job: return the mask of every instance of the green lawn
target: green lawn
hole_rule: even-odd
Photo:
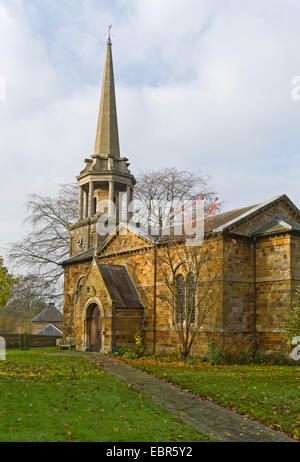
[[[207,441],[208,439],[193,428],[154,403],[151,399],[137,392],[104,371],[99,365],[82,358],[69,355],[61,356],[52,356],[44,353],[55,352],[55,349],[42,350],[18,351],[8,351],[7,361],[0,361],[0,442],[61,442],[65,441],[86,442],[102,441],[106,442]]]
[[[164,359],[154,359],[150,357],[136,359],[120,358],[128,363],[172,383],[194,392],[201,396],[220,404],[227,408],[234,410],[264,423],[272,428],[280,430],[300,440],[300,366],[242,365],[214,365],[198,362],[190,365],[183,362]]]

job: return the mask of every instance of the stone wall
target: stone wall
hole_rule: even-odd
[[[64,336],[72,337],[76,337],[75,305],[78,299],[80,286],[83,282],[86,276],[91,263],[90,261],[86,261],[66,266],[64,269],[64,301],[63,324],[63,330]]]
[[[88,348],[87,339],[86,312],[89,306],[96,304],[100,309],[102,321],[102,343],[103,351],[106,352],[111,351],[112,347],[112,309],[110,297],[99,271],[97,264],[94,259],[90,264],[90,268],[86,273],[86,278],[75,302],[75,332],[77,347],[80,350]]]
[[[300,286],[300,235],[293,234],[291,238],[291,267],[292,289],[293,295],[296,289],[296,288]]]
[[[244,348],[249,348],[253,341],[253,240],[246,236],[236,237],[234,246],[230,237],[226,237],[217,244],[205,244],[216,246],[207,265],[202,265],[207,274],[218,271],[214,284],[215,299],[213,308],[208,315],[194,346],[194,352],[204,352],[213,338],[217,341],[234,349],[238,345]],[[154,310],[154,252],[152,243],[128,232],[127,236],[115,236],[109,241],[99,257],[99,264],[126,265],[145,308],[142,321],[130,324],[129,317],[126,321],[129,334],[125,334],[124,328],[119,326],[120,337],[117,343],[123,346],[132,343],[135,334],[142,325],[146,346],[150,349],[155,349],[175,348],[179,347],[172,311],[162,296],[167,290],[158,268],[156,284],[156,314]],[[257,338],[260,349],[288,349],[283,331],[283,319],[291,304],[291,291],[300,284],[300,237],[287,234],[275,236],[261,237],[257,239]],[[112,349],[112,307],[109,295],[98,271],[94,271],[90,261],[65,266],[65,275],[64,335],[76,336],[79,349],[84,347],[85,317],[83,307],[94,300],[103,310],[103,324],[104,328],[103,343],[105,351]],[[257,218],[247,224],[249,229],[258,224]],[[158,248],[158,260],[163,249]],[[204,277],[203,282],[208,283],[209,277]]]
[[[143,310],[137,309],[115,309],[115,337],[113,340],[113,347],[117,349],[122,347],[133,346],[135,345],[135,337],[137,333],[142,333]]]
[[[145,309],[143,316],[143,329],[147,345],[153,341],[153,320],[154,314],[153,310],[154,298],[154,274],[153,257],[154,257],[152,245],[148,242],[133,234],[128,234],[125,236],[119,236],[112,241],[108,248],[104,250],[104,254],[100,255],[99,260],[101,264],[109,264],[126,265],[128,271],[138,292]]]
[[[160,263],[158,263],[157,272],[156,290],[157,294],[156,299],[156,318],[154,311],[154,253],[153,246],[145,245],[142,249],[140,238],[129,234],[125,236],[119,236],[111,246],[100,257],[100,264],[111,264],[126,265],[145,308],[143,323],[143,330],[146,348],[153,350],[155,346],[156,350],[172,348],[178,348],[179,344],[174,321],[174,314],[171,307],[164,299],[164,294],[170,294],[160,274],[159,269]],[[209,266],[211,266],[211,273],[218,273],[214,286],[214,291],[216,294],[212,308],[208,314],[204,324],[204,328],[209,331],[213,328],[222,327],[222,260],[223,256],[222,241],[206,243],[210,246],[211,254],[211,258],[206,261],[206,268],[203,264],[203,284],[209,284],[209,277],[206,276]],[[199,348],[208,348],[207,337],[206,333],[200,333],[199,337],[203,336],[203,341],[198,341]],[[162,248],[157,248],[157,258],[158,262],[165,257],[165,250]],[[174,262],[176,254],[179,250],[175,247],[174,252]]]
[[[54,336],[36,335],[27,335],[28,341],[28,346],[31,348],[36,348],[51,347],[56,346],[56,341],[59,337]],[[20,334],[1,334],[0,332],[0,337],[5,338],[6,344],[7,349],[15,348],[19,348],[22,342]]]
[[[256,325],[257,331],[258,347],[263,349],[272,350],[280,349],[285,350],[288,348],[283,330],[284,326],[284,319],[291,306],[291,236],[288,234],[283,234],[276,236],[271,236],[262,238],[257,241],[257,250],[256,254],[257,266],[257,320]]]
[[[224,239],[224,247],[223,290],[223,323],[222,327],[225,332],[249,333],[252,328],[253,296],[253,244],[251,239],[247,238],[240,238],[236,237],[234,245],[230,239]]]

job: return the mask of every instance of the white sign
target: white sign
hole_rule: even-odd
[[[0,360],[4,360],[5,362],[6,358],[6,342],[4,338],[2,337],[0,337]]]

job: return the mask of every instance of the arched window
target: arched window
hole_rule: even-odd
[[[176,304],[176,322],[181,322],[185,320],[185,282],[183,274],[179,274],[176,278],[176,299],[177,297]]]
[[[188,273],[187,278],[187,309],[188,315],[190,318],[190,322],[193,323],[195,322],[195,279],[194,274],[190,273]]]
[[[95,215],[97,212],[97,199],[95,196],[93,200],[94,202],[93,206],[94,210],[93,211]]]
[[[86,276],[80,276],[77,281],[76,285],[75,286],[75,293],[76,297],[79,297],[80,292],[83,286],[84,281],[85,277]]]

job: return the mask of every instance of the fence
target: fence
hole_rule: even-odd
[[[52,336],[41,335],[21,334],[1,334],[0,332],[0,337],[4,338],[6,342],[6,349],[18,348],[25,349],[32,348],[36,348],[49,347],[56,346],[56,340],[62,337]]]

